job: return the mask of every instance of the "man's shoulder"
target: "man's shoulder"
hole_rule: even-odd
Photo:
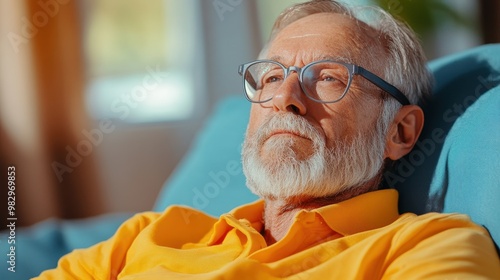
[[[406,213],[401,215],[397,222],[405,223],[410,224],[420,224],[424,225],[435,224],[441,224],[450,226],[455,227],[478,227],[478,225],[474,223],[468,215],[459,213],[447,213],[431,212],[422,214]]]
[[[486,229],[482,226],[473,222],[468,215],[459,213],[443,213],[432,212],[419,215],[411,213],[402,214],[398,220],[393,225],[399,228],[400,232],[404,233],[417,234],[424,237],[427,236],[431,236],[445,232],[447,233],[451,232],[458,233],[478,234],[487,236],[489,235]]]

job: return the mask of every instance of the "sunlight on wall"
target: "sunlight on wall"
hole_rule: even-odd
[[[31,50],[29,44],[23,44],[19,47],[22,52],[17,53],[15,48],[10,43],[6,35],[4,40],[0,46],[0,55],[1,59],[0,68],[0,128],[3,128],[12,138],[12,142],[17,144],[22,149],[28,153],[34,154],[40,147],[40,131],[37,121],[39,117],[36,105],[36,86],[32,81],[34,80]],[[7,2],[2,4],[2,8],[0,12],[0,34],[8,34],[12,32],[20,33],[22,25],[19,19],[26,15],[23,14],[25,8],[23,2]]]

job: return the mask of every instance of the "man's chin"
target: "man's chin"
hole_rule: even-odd
[[[263,144],[260,150],[260,157],[263,163],[270,165],[274,165],[277,163],[282,163],[284,158],[290,160],[297,162],[307,160],[313,156],[315,150],[311,141],[307,140],[298,140],[300,141],[289,139],[280,139],[277,141],[270,139]]]

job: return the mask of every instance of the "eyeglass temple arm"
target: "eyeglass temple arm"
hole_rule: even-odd
[[[385,81],[376,75],[365,69],[359,66],[355,66],[354,69],[354,74],[358,74],[362,76],[375,85],[389,94],[397,100],[403,105],[410,105],[410,103],[407,97],[400,91],[395,87]]]

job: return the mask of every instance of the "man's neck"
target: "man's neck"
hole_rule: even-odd
[[[376,184],[372,181],[360,187],[358,187],[348,190],[326,197],[295,197],[283,199],[275,198],[265,198],[265,205],[263,218],[265,227],[263,234],[268,245],[274,244],[275,243],[283,238],[291,226],[295,216],[300,210],[311,210],[344,201],[367,192],[373,191],[378,189],[378,179]]]

